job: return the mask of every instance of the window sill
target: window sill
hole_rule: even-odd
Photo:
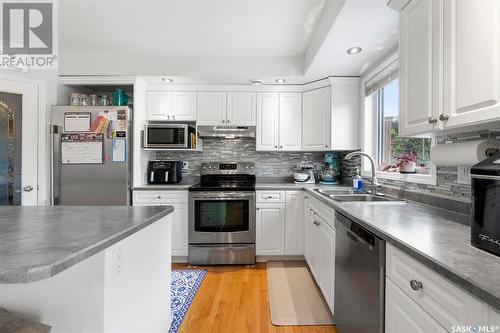
[[[437,170],[436,166],[431,166],[429,174],[402,174],[398,172],[392,172],[376,171],[376,177],[380,179],[384,179],[391,180],[421,184],[432,185],[437,185]],[[370,172],[362,172],[362,176],[367,177],[371,177]]]

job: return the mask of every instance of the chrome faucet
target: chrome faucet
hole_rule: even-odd
[[[378,183],[375,171],[375,163],[372,157],[366,153],[362,152],[355,151],[348,154],[345,157],[346,160],[351,160],[355,156],[364,156],[368,158],[371,164],[371,188],[372,186],[371,194],[376,195],[382,195],[384,194],[378,193],[378,187],[380,184]]]

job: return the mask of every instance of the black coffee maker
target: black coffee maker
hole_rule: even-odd
[[[471,238],[472,245],[481,249],[500,256],[500,151],[492,156],[481,162],[475,165],[471,168],[472,190]]]
[[[179,183],[182,179],[182,175],[183,161],[151,160],[148,164],[147,175],[147,184],[172,184]]]

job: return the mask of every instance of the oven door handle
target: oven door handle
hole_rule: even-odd
[[[199,200],[231,200],[248,199],[252,199],[256,198],[254,193],[247,194],[243,194],[235,192],[225,192],[222,194],[213,194],[215,193],[207,194],[198,195],[200,194],[194,194],[190,195],[191,200],[192,199]]]

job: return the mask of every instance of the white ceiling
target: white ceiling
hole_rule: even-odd
[[[359,75],[366,66],[376,61],[391,48],[396,47],[397,35],[397,13],[391,11],[385,4],[387,0],[98,0],[60,0],[59,14],[60,22],[60,74],[65,75],[157,75],[190,78],[214,77],[243,82],[256,77],[274,81],[274,77],[287,77],[290,84],[330,75]],[[354,59],[344,55],[346,47],[355,45],[363,47],[364,51]]]
[[[324,77],[324,73],[333,73],[339,76],[360,76],[380,59],[398,46],[398,35],[399,13],[390,9],[387,5],[387,0],[348,0],[339,13],[328,35],[324,40],[314,59],[310,64],[306,64],[306,75],[313,78]],[[364,50],[355,56],[347,54],[347,48],[360,46]]]
[[[126,1],[73,1],[61,2],[60,15],[62,27],[61,42],[64,48],[76,50],[88,48],[112,52],[120,50],[137,54],[183,55],[278,56],[299,56],[304,54],[326,0],[280,0],[276,1],[248,0],[230,0]]]

